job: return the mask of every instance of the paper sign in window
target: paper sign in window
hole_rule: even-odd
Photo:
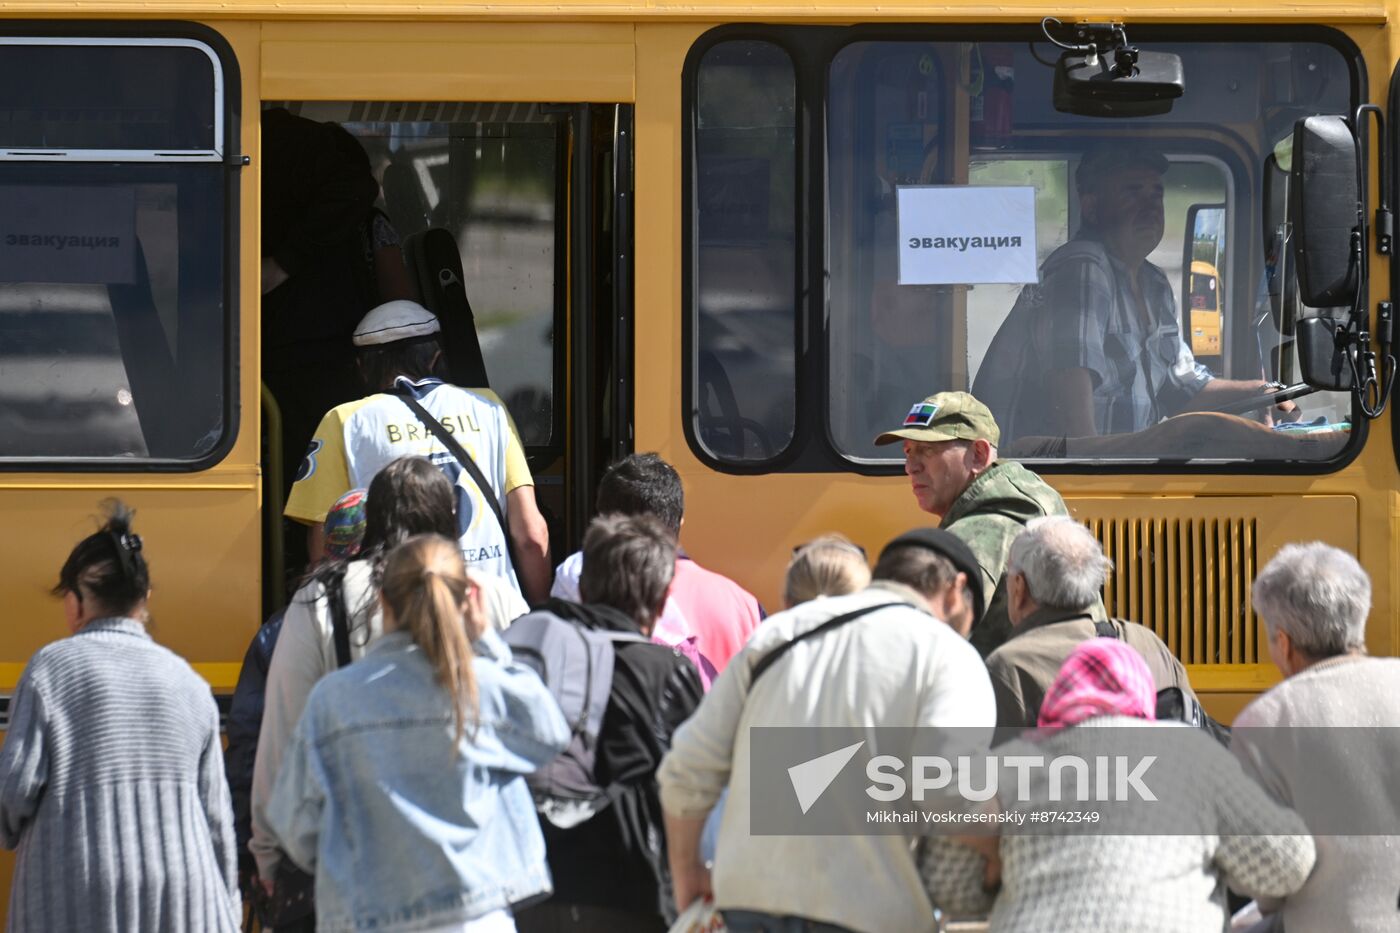
[[[899,285],[980,284],[1012,284],[1037,282],[1035,227],[1035,188],[1028,186],[899,186],[897,190]]]
[[[78,284],[133,284],[136,280],[136,259],[135,192],[131,187],[51,186],[0,186],[0,203],[6,206],[0,213],[0,282],[28,282]]]

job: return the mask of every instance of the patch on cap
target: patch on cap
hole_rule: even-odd
[[[353,344],[358,347],[374,346],[436,334],[441,330],[439,321],[431,312],[416,302],[407,300],[394,300],[377,306],[366,314],[355,329],[352,340]]]
[[[873,440],[876,447],[905,440],[932,442],[984,439],[995,448],[1000,438],[1000,433],[993,416],[986,406],[964,391],[944,391],[929,396],[913,405],[899,427],[883,432]]]
[[[903,427],[927,427],[935,417],[939,409],[938,405],[926,402],[922,402],[913,406],[903,422]]]

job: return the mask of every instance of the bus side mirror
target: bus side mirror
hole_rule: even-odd
[[[1294,219],[1293,252],[1302,303],[1312,307],[1352,307],[1357,296],[1361,259],[1361,224],[1360,185],[1356,140],[1345,118],[1333,115],[1308,117],[1295,123],[1291,171],[1289,213]]]
[[[1350,391],[1354,385],[1353,374],[1344,342],[1338,340],[1338,330],[1345,330],[1345,326],[1337,320],[1322,316],[1311,316],[1297,321],[1295,335],[1302,381],[1315,389],[1330,391]]]

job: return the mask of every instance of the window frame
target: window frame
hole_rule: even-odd
[[[215,87],[216,150],[172,150],[168,152],[139,150],[5,150],[0,164],[18,162],[41,163],[105,162],[153,164],[195,162],[222,166],[224,248],[222,258],[223,347],[220,355],[223,374],[222,432],[217,442],[201,457],[190,459],[143,457],[0,457],[0,474],[27,473],[111,474],[198,473],[216,466],[228,456],[240,436],[242,374],[239,367],[241,310],[239,278],[241,168],[247,165],[247,157],[240,154],[242,94],[241,71],[230,44],[222,35],[205,25],[181,21],[123,22],[51,20],[7,23],[0,30],[0,44],[201,47],[214,65]]]
[[[1021,42],[1044,41],[1038,25],[1017,25],[906,23],[838,26],[737,24],[716,27],[702,34],[689,49],[682,71],[681,250],[682,383],[681,412],[684,433],[692,454],[709,468],[726,474],[753,475],[778,472],[845,473],[874,476],[903,475],[903,460],[861,461],[839,451],[830,435],[828,342],[829,296],[827,245],[827,104],[830,94],[830,66],[843,47],[860,42]],[[764,41],[785,51],[794,65],[797,97],[797,232],[798,318],[795,329],[796,419],[792,441],[779,456],[763,461],[734,461],[717,458],[702,447],[696,429],[697,283],[696,220],[694,216],[696,87],[701,60],[713,45],[735,40]],[[1354,400],[1349,440],[1335,458],[1291,461],[1025,460],[1044,474],[1113,475],[1317,475],[1340,471],[1359,455],[1368,437],[1368,422],[1357,416]],[[1350,76],[1351,110],[1370,99],[1365,64],[1358,46],[1343,32],[1328,26],[1194,26],[1145,24],[1134,27],[1134,38],[1145,43],[1209,44],[1307,42],[1332,46],[1343,58]],[[1233,212],[1245,223],[1249,217],[1238,204]],[[1237,194],[1248,196],[1252,211],[1257,198],[1236,188]],[[1396,450],[1400,459],[1400,427],[1396,428]],[[1391,271],[1400,288],[1400,271]]]
[[[1400,60],[1394,67],[1388,86],[1387,119],[1386,131],[1390,137],[1378,140],[1378,146],[1391,148],[1392,156],[1389,161],[1391,170],[1390,191],[1396,191],[1395,185],[1400,182],[1400,160],[1392,154],[1397,151],[1395,141],[1400,133],[1400,125],[1395,122],[1400,119]],[[1387,283],[1390,291],[1389,298],[1393,303],[1400,294],[1400,263],[1393,254],[1388,257],[1389,273]],[[1396,464],[1400,467],[1400,419],[1392,408],[1391,412],[1392,446]],[[1392,353],[1400,353],[1400,348],[1392,347]],[[1363,148],[1363,152],[1369,153],[1369,148]],[[1384,364],[1383,359],[1378,365]]]
[[[194,38],[142,36],[126,38],[111,36],[71,36],[55,37],[0,34],[0,55],[6,47],[187,48],[202,52],[211,64],[214,100],[213,149],[173,149],[152,150],[130,149],[57,149],[30,147],[0,148],[0,161],[171,162],[175,161],[206,162],[222,162],[227,131],[224,120],[225,98],[224,71],[218,55],[206,42]]]
[[[720,27],[702,36],[687,54],[682,81],[682,354],[682,421],[685,438],[693,454],[704,464],[719,471],[740,474],[786,472],[796,461],[802,445],[804,419],[801,406],[804,372],[812,363],[804,349],[808,311],[803,285],[810,277],[805,256],[810,238],[803,227],[804,199],[809,198],[809,167],[803,154],[810,124],[799,63],[792,47],[776,38],[768,28],[744,27]],[[795,114],[793,172],[795,245],[793,290],[794,312],[793,432],[782,447],[771,458],[739,461],[717,457],[707,449],[700,438],[697,388],[699,347],[698,216],[695,211],[697,178],[694,174],[699,71],[706,53],[720,44],[745,41],[762,42],[783,52],[792,68]]]

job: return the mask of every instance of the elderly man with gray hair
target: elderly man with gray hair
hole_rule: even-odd
[[[1400,814],[1400,789],[1393,777],[1400,751],[1400,659],[1366,657],[1364,634],[1371,603],[1371,582],[1353,555],[1320,542],[1287,545],[1261,570],[1253,586],[1254,606],[1265,624],[1271,658],[1286,679],[1253,701],[1235,721],[1231,748],[1245,770],[1284,804],[1294,809],[1316,833],[1316,867],[1303,887],[1281,903],[1260,901],[1265,913],[1280,911],[1286,930],[1395,930],[1400,839],[1395,836],[1325,834],[1344,810],[1350,823],[1374,826],[1379,833]],[[1334,754],[1318,754],[1316,731],[1298,727],[1364,727],[1327,732]]]
[[[1034,728],[1044,696],[1067,657],[1079,643],[1101,635],[1101,625],[1142,654],[1158,690],[1178,686],[1187,697],[1193,697],[1184,668],[1156,634],[1138,623],[1116,620],[1098,624],[1091,615],[1112,565],[1094,536],[1082,525],[1067,516],[1047,516],[1031,520],[1011,545],[1007,566],[1008,611],[1013,627],[1010,638],[985,660],[996,697],[998,729]]]

